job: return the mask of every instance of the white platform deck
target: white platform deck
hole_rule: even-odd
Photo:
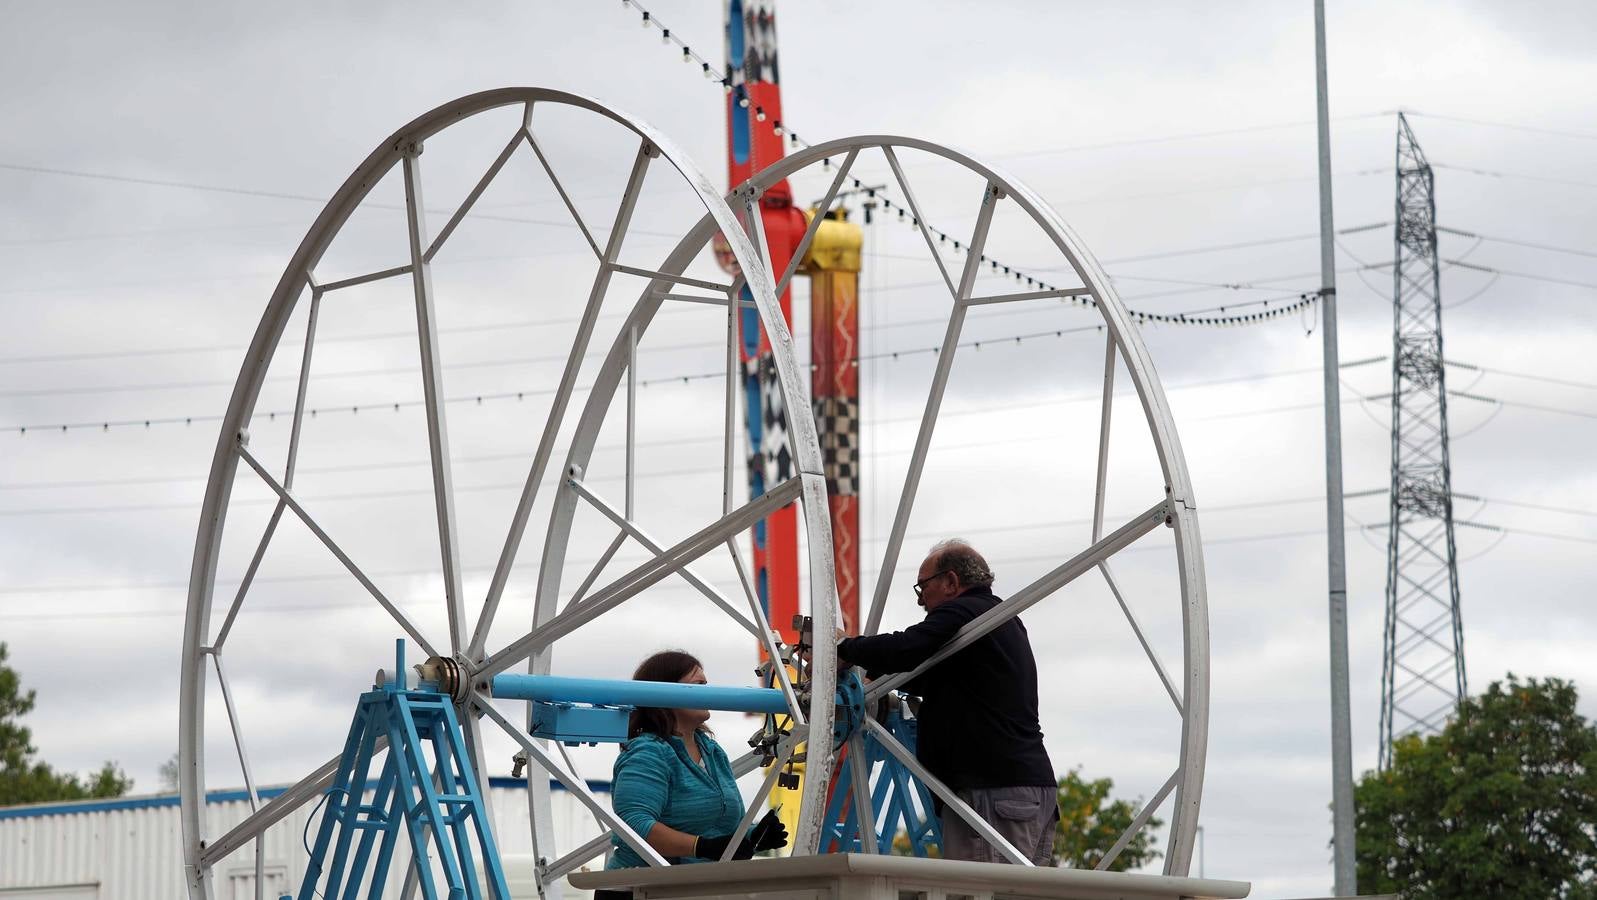
[[[568,879],[573,886],[586,890],[600,889],[633,890],[637,900],[847,900],[992,900],[996,898],[1045,898],[1049,900],[1215,900],[1247,897],[1252,887],[1248,882],[1055,868],[1044,868],[878,855],[826,854],[809,856],[713,864],[631,869],[573,874]]]

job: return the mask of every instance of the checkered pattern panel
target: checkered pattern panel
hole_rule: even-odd
[[[762,430],[760,453],[767,489],[792,477],[794,470],[784,404],[774,357],[764,354],[757,362],[751,361],[749,365],[758,367]]]
[[[858,491],[859,459],[859,407],[857,398],[828,396],[814,399],[814,407],[824,471],[827,481],[828,492],[835,496],[855,496]]]

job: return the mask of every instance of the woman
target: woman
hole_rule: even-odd
[[[629,739],[613,768],[612,801],[614,813],[671,863],[695,863],[719,860],[734,838],[733,834],[745,809],[728,757],[706,727],[709,711],[638,707],[629,715]],[[637,667],[633,680],[706,684],[702,663],[688,653],[669,649],[648,657]],[[754,852],[787,846],[786,830],[772,813],[746,836],[741,838],[733,859],[749,859]],[[645,866],[644,860],[617,835],[608,869]]]

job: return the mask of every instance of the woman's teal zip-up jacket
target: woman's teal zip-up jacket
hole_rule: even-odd
[[[681,738],[642,734],[628,741],[613,767],[612,806],[615,813],[640,836],[646,837],[656,822],[695,836],[729,835],[736,827],[745,809],[726,753],[710,735],[699,730],[695,736],[705,767],[692,761]],[[610,869],[645,866],[643,859],[617,836],[612,839],[616,849],[606,867]],[[672,861],[692,863],[709,861],[694,856]]]

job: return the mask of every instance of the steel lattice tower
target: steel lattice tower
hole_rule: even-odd
[[[1397,130],[1391,462],[1380,751],[1381,769],[1390,766],[1393,741],[1407,733],[1438,731],[1467,692],[1454,529],[1441,313],[1433,172],[1404,116],[1400,113]]]

